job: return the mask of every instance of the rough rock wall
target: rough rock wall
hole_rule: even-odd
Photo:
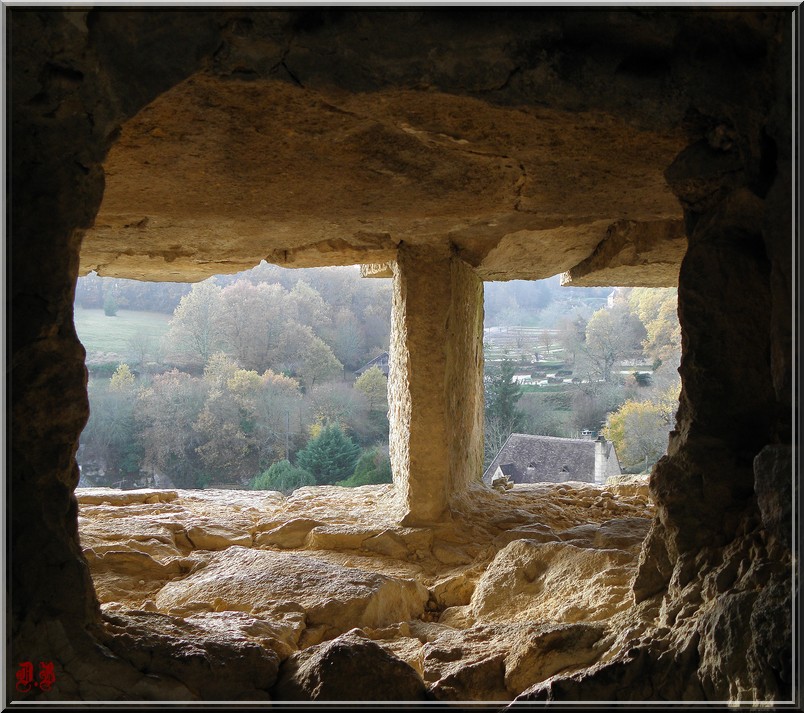
[[[657,693],[676,700],[789,700],[791,693],[792,639],[791,483],[794,476],[790,443],[791,427],[790,242],[793,228],[790,218],[790,22],[766,17],[763,30],[769,41],[764,52],[747,52],[735,44],[721,44],[719,62],[731,70],[718,76],[719,86],[694,98],[689,145],[668,168],[665,176],[684,208],[689,244],[679,275],[679,313],[683,345],[680,406],[667,455],[655,467],[650,484],[658,511],[643,548],[633,590],[637,602],[659,596],[662,603],[656,630],[630,653],[599,669],[538,686],[522,697],[529,700],[589,699],[592,693],[615,700],[651,697]]]
[[[147,661],[134,666],[98,647],[100,613],[86,562],[79,552],[75,490],[79,477],[75,456],[79,436],[88,418],[85,354],[73,326],[73,304],[82,232],[91,225],[103,195],[104,176],[101,164],[116,126],[126,117],[121,102],[130,111],[194,69],[200,38],[195,36],[190,53],[172,43],[168,34],[162,34],[162,52],[151,55],[159,71],[142,72],[117,84],[101,67],[93,41],[92,18],[87,12],[15,9],[8,27],[11,150],[9,154],[10,194],[9,198],[11,279],[8,295],[11,309],[9,370],[11,398],[10,499],[10,649],[5,672],[8,692],[15,692],[15,674],[19,661],[54,661],[58,687],[39,699],[188,699],[197,695],[169,677],[170,659],[148,669]],[[144,43],[166,30],[154,23],[153,31],[137,37]],[[123,102],[114,90],[130,91],[137,98]]]
[[[82,230],[91,224],[103,195],[102,142],[105,106],[98,106],[96,124],[84,105],[101,94],[98,77],[92,72],[93,58],[86,46],[86,31],[77,15],[72,23],[45,13],[26,12],[15,15],[9,38],[13,60],[9,74],[12,187],[9,206],[12,273],[9,296],[12,313],[10,366],[11,410],[10,488],[12,655],[7,661],[37,660],[64,644],[51,638],[61,638],[56,629],[87,623],[97,616],[97,604],[86,564],[79,555],[76,502],[72,494],[80,478],[74,457],[80,433],[88,416],[84,350],[77,338],[72,321],[74,292]],[[6,672],[13,682],[13,669]]]
[[[706,613],[700,623],[701,682],[707,697],[726,699],[753,694],[759,697],[790,696],[789,663],[789,635],[770,641],[756,625],[767,616],[781,622],[790,614],[790,555],[776,529],[789,530],[793,522],[763,500],[764,492],[775,490],[781,499],[790,489],[778,486],[792,477],[790,455],[782,445],[790,435],[790,392],[773,387],[786,381],[781,360],[789,358],[789,293],[774,287],[772,277],[789,271],[791,224],[768,215],[770,210],[789,216],[790,181],[778,169],[779,148],[789,146],[789,127],[771,126],[767,115],[780,111],[790,79],[782,74],[770,82],[771,96],[757,97],[745,92],[756,104],[742,106],[737,88],[710,108],[710,121],[666,173],[684,208],[690,242],[679,280],[679,311],[685,350],[680,369],[683,384],[677,426],[667,457],[657,466],[651,487],[661,505],[650,543],[665,550],[672,568],[669,599],[678,598],[690,578],[706,582],[714,570],[718,585],[703,592]],[[784,67],[785,28],[778,25],[767,53]],[[743,627],[751,634],[738,646],[724,647],[718,639],[721,631]],[[764,81],[768,68],[744,72],[751,88]],[[646,555],[637,591],[652,564]]]

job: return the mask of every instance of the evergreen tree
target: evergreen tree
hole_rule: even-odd
[[[116,299],[112,293],[108,292],[105,297],[103,304],[104,314],[107,316],[116,316],[118,309],[118,304]]]
[[[517,404],[522,394],[521,387],[513,381],[514,369],[513,363],[508,360],[503,360],[497,369],[493,370],[486,378],[485,393],[485,408],[486,418],[496,420],[513,430],[522,426],[523,414],[517,408]]]
[[[524,415],[516,406],[522,394],[521,387],[513,381],[514,369],[513,362],[504,359],[498,367],[491,369],[485,378],[485,466],[489,464],[510,434],[524,427]]]
[[[318,484],[333,484],[350,476],[354,471],[360,451],[359,446],[346,436],[338,425],[329,425],[321,431],[318,436],[310,440],[306,447],[297,454],[297,466],[313,474]]]

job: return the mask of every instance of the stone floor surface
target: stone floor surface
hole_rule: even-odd
[[[504,492],[477,487],[455,503],[450,521],[428,528],[401,527],[392,484],[349,489],[331,486],[302,488],[287,496],[271,491],[78,489],[80,538],[102,608],[115,626],[132,629],[152,619],[202,640],[221,638],[260,647],[279,661],[279,681],[273,694],[289,699],[306,697],[305,687],[328,690],[316,677],[322,661],[337,662],[341,645],[348,645],[353,668],[361,659],[386,662],[400,686],[387,694],[445,700],[510,701],[535,683],[609,660],[641,634],[655,614],[634,605],[631,583],[653,512],[645,477],[603,486],[584,483],[518,485]],[[402,661],[419,676],[397,676]]]

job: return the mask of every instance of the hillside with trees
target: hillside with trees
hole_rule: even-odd
[[[289,491],[308,484],[358,485],[391,481],[388,453],[387,377],[375,366],[356,376],[355,371],[389,348],[391,281],[361,279],[357,268],[284,269],[263,263],[251,270],[194,284],[146,283],[90,275],[77,280],[75,317],[77,331],[87,350],[91,414],[78,453],[83,485],[265,488]],[[561,288],[556,278],[536,282],[488,283],[486,305],[486,461],[490,461],[511,431],[572,437],[583,429],[604,430],[616,444],[623,464],[637,468],[649,466],[663,453],[677,404],[677,365],[680,343],[674,290],[618,290],[611,300],[612,289]]]

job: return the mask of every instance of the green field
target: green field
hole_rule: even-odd
[[[75,307],[74,318],[77,334],[89,354],[94,353],[104,353],[124,356],[131,351],[128,341],[146,334],[153,341],[157,341],[167,332],[170,316],[163,313],[127,310],[120,309],[115,317],[107,317],[102,309],[86,309]]]

